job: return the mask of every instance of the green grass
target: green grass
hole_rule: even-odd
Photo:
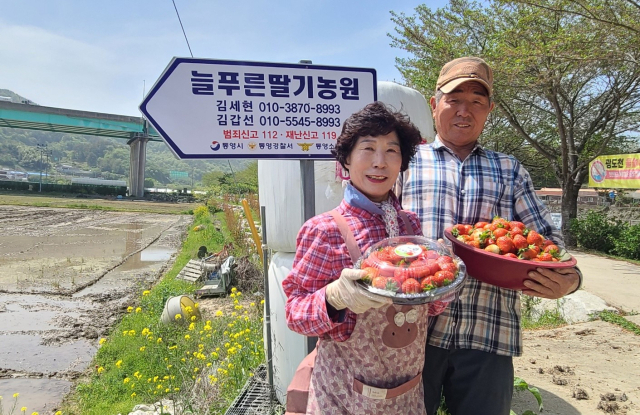
[[[633,333],[640,336],[640,326],[624,318],[624,316],[614,312],[604,310],[599,313],[598,316],[601,320],[618,325],[624,329]]]
[[[193,321],[187,313],[174,324],[165,325],[159,321],[165,302],[172,296],[194,293],[194,285],[175,278],[180,269],[190,260],[201,244],[215,250],[220,249],[225,241],[223,234],[215,229],[205,208],[199,208],[194,211],[195,221],[171,270],[151,290],[141,291],[139,301],[128,308],[128,312],[103,342],[95,357],[91,374],[79,382],[74,392],[64,400],[62,414],[102,415],[128,413],[137,404],[146,403],[150,404],[168,398],[184,404],[198,413],[220,414],[226,410],[255,368],[264,361],[262,333],[262,304],[244,302],[241,292],[232,292],[229,299],[221,299],[221,304],[227,304],[229,309],[203,319],[197,319],[198,311],[192,309]],[[204,225],[204,230],[194,231],[196,225]]]

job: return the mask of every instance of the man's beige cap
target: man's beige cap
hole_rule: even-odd
[[[488,92],[489,96],[493,96],[493,76],[491,67],[481,58],[473,57],[461,57],[453,60],[444,65],[437,80],[436,91],[440,90],[445,93],[449,93],[462,83],[470,81],[477,81],[486,87]]]

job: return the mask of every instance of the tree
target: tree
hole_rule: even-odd
[[[398,60],[398,67],[409,85],[431,96],[440,69],[444,63],[458,56],[474,55],[483,57],[494,69],[494,99],[497,106],[480,140],[484,143],[502,143],[507,141],[520,146],[517,155],[529,154],[541,158],[563,191],[562,206],[563,232],[568,246],[575,246],[575,240],[569,229],[570,219],[577,217],[577,194],[587,176],[589,162],[599,155],[627,146],[640,125],[640,65],[638,48],[628,48],[631,33],[596,20],[521,3],[493,1],[481,5],[463,0],[452,0],[446,8],[432,11],[425,5],[417,7],[415,16],[392,13],[392,19],[396,24],[397,36],[392,36],[394,45],[411,52],[412,58]],[[588,0],[597,5],[600,0]]]

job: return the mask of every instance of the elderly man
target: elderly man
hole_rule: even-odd
[[[442,238],[444,229],[457,223],[473,223],[492,220],[495,215],[520,222],[559,244],[563,243],[561,232],[554,227],[549,211],[536,195],[528,172],[514,157],[485,149],[477,142],[488,116],[494,107],[492,69],[483,59],[463,56],[444,65],[437,81],[435,95],[430,101],[437,132],[435,141],[420,148],[408,170],[399,177],[396,190],[404,208],[417,213],[421,221],[424,235],[435,239]],[[522,339],[520,321],[520,292],[491,285],[469,277],[458,297],[442,314],[430,320],[423,378],[427,414],[435,415],[443,394],[451,415],[509,415],[513,389],[513,357],[522,355]],[[582,282],[579,270],[572,268],[555,271],[540,268],[530,274],[523,294],[555,299],[577,290]]]

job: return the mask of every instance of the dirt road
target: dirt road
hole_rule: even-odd
[[[0,206],[0,396],[4,397],[5,407],[14,393],[20,393],[18,408],[26,406],[29,413],[51,414],[71,387],[71,383],[86,369],[97,349],[98,342],[121,317],[134,296],[158,279],[181,245],[183,232],[191,221],[191,216],[144,213],[111,212],[95,210],[36,208],[15,206]]]
[[[640,415],[640,336],[625,330],[617,325],[601,321],[589,321],[550,330],[524,331],[524,355],[514,360],[516,375],[540,390],[543,398],[544,414],[555,415],[586,415],[615,414]],[[640,273],[640,266],[623,261],[607,259],[598,256],[575,252],[579,266],[585,277],[583,286],[584,290],[601,298],[609,305],[628,313],[637,313],[626,317],[630,321],[640,325]],[[515,397],[513,408],[519,415],[526,410],[538,409],[535,400],[529,392],[522,392]]]

